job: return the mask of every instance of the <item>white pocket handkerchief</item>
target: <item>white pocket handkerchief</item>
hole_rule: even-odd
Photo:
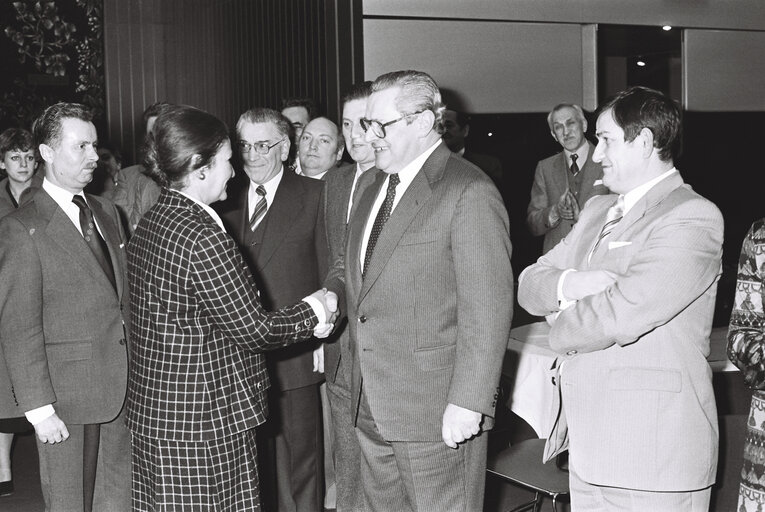
[[[610,241],[612,242],[608,242],[608,250],[610,250],[633,244],[629,241]]]

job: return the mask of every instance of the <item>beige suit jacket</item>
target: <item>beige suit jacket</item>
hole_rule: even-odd
[[[559,315],[550,332],[550,347],[561,355],[560,388],[568,428],[571,465],[584,480],[592,484],[653,491],[684,491],[705,488],[714,482],[718,455],[717,411],[712,386],[712,373],[707,361],[717,281],[720,275],[723,220],[719,210],[684,184],[679,174],[673,174],[657,184],[629,211],[588,261],[587,257],[605,221],[607,209],[617,200],[615,195],[595,197],[582,212],[580,219],[566,239],[522,273],[519,284],[519,303],[532,314],[545,315],[558,311],[557,284],[564,269],[612,271],[620,275],[616,283],[600,293],[586,297]]]

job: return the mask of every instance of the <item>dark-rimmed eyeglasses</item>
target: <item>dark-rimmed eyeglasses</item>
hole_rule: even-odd
[[[251,149],[255,149],[256,153],[263,155],[268,154],[271,149],[285,140],[285,138],[283,138],[272,144],[267,143],[269,142],[263,142],[249,143],[243,140],[239,140],[237,144],[239,148],[242,153],[249,153]]]
[[[359,120],[361,128],[366,132],[371,130],[374,135],[379,138],[386,138],[386,132],[385,128],[402,120],[418,114],[424,112],[424,109],[416,112],[405,114],[398,118],[384,123],[372,119],[362,118]]]

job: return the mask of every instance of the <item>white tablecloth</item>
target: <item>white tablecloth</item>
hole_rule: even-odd
[[[552,416],[550,412],[554,387],[548,380],[550,376],[549,371],[557,355],[550,349],[548,341],[549,325],[545,322],[538,322],[514,328],[511,332],[503,368],[503,375],[513,386],[509,406],[512,411],[526,421],[542,439],[550,433]],[[736,367],[728,361],[725,353],[726,347],[727,326],[711,330],[711,348],[708,360],[713,371],[737,371]]]

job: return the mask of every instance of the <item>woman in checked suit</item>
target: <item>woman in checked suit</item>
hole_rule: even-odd
[[[262,351],[329,333],[324,302],[325,291],[319,291],[295,305],[269,314],[262,309],[254,282],[234,242],[209,204],[226,197],[225,186],[234,173],[229,162],[232,154],[226,126],[214,116],[191,107],[175,107],[158,118],[149,145],[146,166],[164,187],[157,204],[142,218],[128,247],[128,266],[132,311],[131,373],[128,387],[127,422],[132,434],[133,468],[133,509],[140,511],[251,511],[260,509],[254,428],[266,419],[266,391],[269,386]]]

